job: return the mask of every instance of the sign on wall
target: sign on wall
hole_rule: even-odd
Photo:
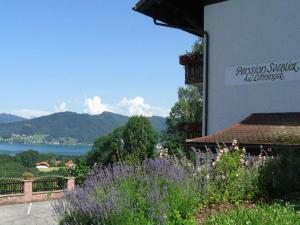
[[[270,82],[280,82],[289,81],[300,80],[300,60],[289,60],[289,61],[265,63],[241,66],[237,66],[231,67],[226,69],[226,85],[237,85],[250,84]]]

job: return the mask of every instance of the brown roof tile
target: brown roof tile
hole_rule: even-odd
[[[257,113],[251,115],[241,122],[214,134],[211,135],[187,140],[187,143],[231,143],[234,138],[240,143],[245,144],[300,144],[300,113]]]

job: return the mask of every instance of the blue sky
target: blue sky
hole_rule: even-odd
[[[0,0],[0,76],[1,80],[0,95],[0,112],[12,113],[27,117],[37,116],[65,110],[83,113],[97,114],[107,110],[128,115],[138,114],[151,115],[165,115],[177,99],[177,88],[184,85],[184,71],[178,62],[178,56],[190,49],[197,37],[179,30],[155,26],[150,18],[132,11],[132,6],[139,0],[122,0],[118,1],[104,0]]]

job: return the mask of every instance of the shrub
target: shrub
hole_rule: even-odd
[[[90,169],[86,164],[85,162],[80,162],[74,167],[76,168],[63,168],[61,172],[63,176],[70,177],[75,177],[75,181],[76,185],[80,185],[79,186],[83,185],[84,182],[86,178],[88,173],[89,173]]]
[[[24,172],[22,175],[24,179],[31,179],[34,175],[32,173],[28,172]]]
[[[291,151],[290,153],[286,153],[279,156],[275,158],[270,158],[260,167],[259,172],[259,185],[261,192],[262,197],[271,199],[274,198],[282,198],[286,199],[298,197],[300,196],[300,157]]]
[[[204,197],[204,205],[207,203],[218,203],[223,202],[238,203],[247,200],[252,200],[255,196],[257,192],[257,165],[245,160],[246,154],[245,149],[240,149],[235,141],[230,148],[225,147],[220,147],[217,151],[217,158],[213,163],[213,167],[210,173],[205,176],[209,176],[209,180],[206,193]]]
[[[100,168],[95,168],[90,174],[82,187],[66,195],[66,200],[57,202],[54,208],[59,217],[62,224],[120,224],[124,225],[157,224],[196,224],[195,220],[192,216],[199,202],[199,196],[200,194],[197,182],[190,172],[186,169],[176,160],[158,159],[147,159],[139,166],[128,165],[124,163]]]
[[[217,225],[215,224],[230,225],[234,224],[237,225],[243,225],[247,224],[256,225],[268,225],[272,224],[291,225],[299,224],[300,218],[300,214],[295,211],[292,206],[289,205],[283,206],[279,204],[267,205],[264,204],[256,206],[255,208],[238,208],[231,211],[209,216],[203,225]]]

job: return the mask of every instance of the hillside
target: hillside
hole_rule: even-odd
[[[57,113],[50,115],[23,121],[5,124],[0,124],[0,137],[4,138],[8,138],[15,134],[30,136],[31,135],[48,135],[48,139],[54,138],[56,139],[64,137],[75,139],[81,143],[92,143],[96,137],[102,136],[108,134],[115,128],[126,124],[129,117],[113,113],[105,112],[99,115],[78,114],[73,112],[64,112],[62,113]],[[159,132],[165,128],[165,118],[154,116],[156,117],[150,117],[149,119],[156,131]]]
[[[27,119],[18,116],[4,113],[1,113],[0,116],[0,124],[4,123],[8,123],[22,121],[26,120]]]

